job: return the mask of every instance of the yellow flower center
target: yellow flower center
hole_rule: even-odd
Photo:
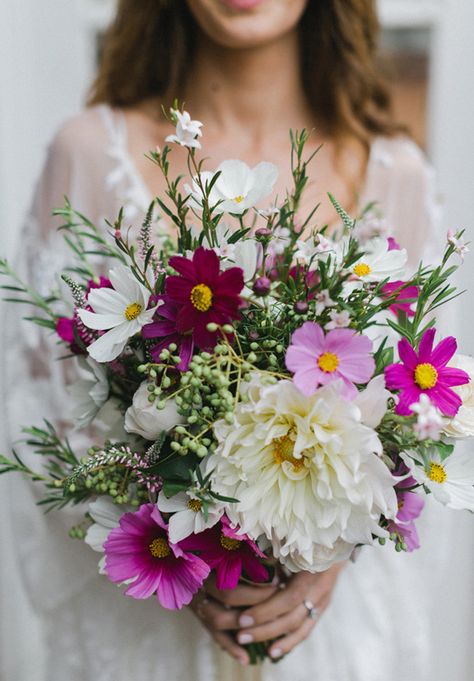
[[[356,275],[360,277],[366,276],[371,273],[372,270],[368,264],[362,262],[356,265],[355,264],[354,270],[353,270]]]
[[[333,373],[337,368],[339,364],[339,359],[334,353],[326,352],[319,356],[317,363],[321,370],[327,373]]]
[[[213,294],[211,289],[205,284],[201,283],[193,287],[191,291],[190,298],[191,302],[196,309],[201,312],[205,312],[209,310],[212,306]]]
[[[137,302],[135,302],[128,305],[124,313],[125,318],[129,321],[133,321],[139,316],[143,309],[142,305]]]
[[[220,537],[220,543],[223,548],[229,551],[234,551],[238,549],[240,547],[241,541],[225,536],[227,535],[221,534]]]
[[[424,363],[417,365],[414,375],[414,379],[417,384],[420,388],[424,390],[433,388],[436,385],[438,377],[438,373],[436,369],[432,364],[428,363]]]
[[[188,508],[194,512],[197,513],[201,510],[202,506],[202,502],[200,500],[194,499],[190,499],[187,503]]]
[[[289,435],[287,435],[280,438],[277,438],[272,441],[273,449],[273,456],[275,463],[282,464],[285,460],[291,463],[295,472],[300,471],[304,466],[304,461],[303,457],[297,459],[293,456],[294,448],[294,442]]]
[[[447,475],[445,469],[441,464],[434,462],[430,462],[430,469],[428,475],[429,479],[434,482],[441,484],[445,482],[447,478]]]
[[[240,203],[244,200],[244,196],[240,195],[234,198],[234,201],[239,204]]]
[[[149,548],[151,554],[154,558],[158,558],[162,559],[170,555],[171,551],[167,542],[165,539],[160,537],[161,538],[156,538],[150,543]]]

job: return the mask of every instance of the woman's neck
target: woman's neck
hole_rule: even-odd
[[[210,42],[202,33],[199,38],[195,57],[188,73],[183,95],[185,106],[194,118],[204,120],[220,134],[231,134],[235,137],[244,129],[247,139],[250,131],[257,145],[261,139],[268,138],[269,127],[275,132],[281,129],[287,137],[289,128],[313,127],[316,121],[306,99],[301,82],[298,34],[295,30],[271,44],[251,49],[239,50],[225,48]]]

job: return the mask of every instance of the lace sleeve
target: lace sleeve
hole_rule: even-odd
[[[63,205],[66,194],[74,207],[98,222],[108,214],[114,218],[115,205],[107,205],[107,194],[104,189],[107,166],[107,159],[101,139],[101,127],[94,124],[93,112],[87,112],[64,126],[52,142],[21,237],[15,266],[22,278],[43,295],[61,287],[60,273],[72,258],[58,229],[60,218],[52,217],[52,210]],[[24,425],[41,425],[45,418],[57,425],[66,425],[70,409],[66,384],[74,380],[74,366],[71,360],[58,360],[65,353],[53,333],[21,319],[25,312],[24,305],[10,305],[4,309],[5,343],[3,394],[7,440],[31,467],[37,469],[40,462],[30,449],[18,442]],[[18,562],[34,605],[40,609],[53,608],[63,599],[80,589],[85,581],[96,574],[95,557],[83,550],[82,543],[68,538],[67,531],[82,514],[76,509],[44,514],[34,504],[41,495],[40,484],[29,484],[11,476],[9,505]],[[77,443],[80,448],[86,444],[82,437]],[[65,309],[60,314],[71,312]]]

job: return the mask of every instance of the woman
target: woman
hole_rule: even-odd
[[[157,168],[143,157],[146,151],[160,145],[172,130],[159,111],[177,96],[194,118],[204,121],[204,150],[212,169],[224,159],[238,157],[253,165],[265,158],[281,168],[274,198],[282,197],[290,181],[288,129],[315,128],[307,152],[314,151],[322,142],[301,212],[321,201],[317,219],[320,225],[338,222],[325,194],[330,190],[350,212],[370,200],[378,200],[397,239],[408,246],[414,263],[434,236],[431,173],[418,149],[400,133],[390,116],[387,97],[373,61],[377,26],[373,0],[120,0],[117,18],[106,36],[101,64],[88,109],[65,125],[54,139],[33,207],[27,266],[36,283],[45,288],[65,258],[49,215],[67,193],[72,205],[98,224],[114,219],[121,205],[127,206],[126,218],[137,223],[154,195],[163,195],[165,189]],[[17,535],[32,537],[20,550],[21,561],[35,604],[46,615],[50,664],[47,681],[155,680],[252,678],[333,681],[425,679],[428,627],[419,610],[429,617],[416,567],[424,558],[401,557],[389,551],[366,550],[356,565],[338,566],[320,575],[294,575],[285,587],[240,587],[233,593],[218,592],[210,583],[190,607],[215,641],[229,656],[221,655],[192,613],[166,613],[151,601],[145,603],[124,599],[97,573],[94,557],[78,544],[68,544],[58,516],[43,522],[29,506]],[[45,414],[44,395],[49,395],[51,419],[64,415],[64,396],[47,366],[43,347],[33,356],[34,340],[24,352],[24,366],[29,363],[43,401],[39,406],[18,380],[17,398],[8,399],[24,411],[26,398],[39,417]],[[247,671],[248,658],[243,643],[276,638],[270,653],[276,659],[294,650],[280,665]],[[184,152],[175,149],[172,160],[174,173],[187,173]],[[308,618],[308,602],[316,607],[318,619]],[[318,630],[303,646],[299,645],[317,625]]]

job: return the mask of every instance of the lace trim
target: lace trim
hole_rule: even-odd
[[[124,215],[127,220],[134,220],[138,215],[146,212],[152,200],[150,193],[128,153],[128,134],[126,122],[123,112],[113,110],[107,105],[100,105],[98,109],[109,139],[109,147],[106,154],[115,162],[115,166],[105,179],[107,189],[113,191],[118,202],[124,205]]]

